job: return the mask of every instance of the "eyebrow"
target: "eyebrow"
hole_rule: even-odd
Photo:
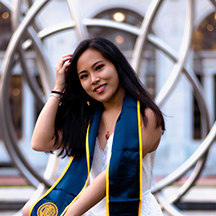
[[[104,61],[100,60],[96,62],[90,67],[92,68],[96,67],[94,66],[96,65],[101,62],[102,62]],[[77,74],[80,75],[81,73],[85,73],[87,71],[85,70],[81,71]]]

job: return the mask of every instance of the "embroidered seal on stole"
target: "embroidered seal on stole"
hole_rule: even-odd
[[[58,214],[58,210],[57,206],[53,203],[52,202],[48,202],[43,204],[38,208],[37,212],[37,216],[57,216]]]

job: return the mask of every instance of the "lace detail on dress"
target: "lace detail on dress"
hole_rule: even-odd
[[[142,195],[142,200],[143,198],[142,202],[141,211],[141,216],[163,216],[163,214],[159,206],[159,205],[154,197],[149,190],[145,192]]]
[[[148,154],[144,157],[142,162],[143,166],[142,175],[143,188],[142,199],[141,216],[161,216],[163,215],[159,206],[156,200],[152,194],[151,195],[150,189],[153,181],[152,174],[152,170],[154,165],[155,151]],[[94,152],[94,156],[90,173],[90,183],[103,171],[105,170],[110,159],[111,155],[112,146],[113,138],[114,134],[112,134],[107,141],[107,143],[104,150],[101,149],[98,138],[96,140],[95,148]],[[98,203],[83,215],[84,216],[106,216],[106,198],[104,198]]]
[[[96,140],[94,152],[94,156],[90,173],[90,184],[100,173],[106,169],[108,163],[111,156],[112,145],[113,139],[113,134],[112,134],[107,141],[107,143],[104,149],[105,150],[102,150],[98,139],[97,137]],[[106,216],[106,198],[104,198],[83,215],[84,216]]]
[[[142,161],[142,178],[143,188],[143,192],[144,192],[150,189],[154,184],[154,179],[152,171],[153,169],[155,157],[156,151],[152,151],[154,152],[149,153],[146,155],[145,156]]]
[[[98,138],[96,138],[96,142],[94,152],[94,156],[90,173],[90,183],[103,171],[106,169],[108,163],[111,156],[112,145],[113,139],[113,134],[112,134],[107,141],[107,143],[104,149],[105,150],[102,150],[99,142]]]

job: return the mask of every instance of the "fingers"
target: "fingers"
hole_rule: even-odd
[[[57,73],[58,72],[60,72],[63,68],[63,71],[62,72],[66,70],[66,68],[67,70],[69,66],[72,58],[72,54],[69,54],[62,56],[59,61],[55,68]]]
[[[56,72],[56,80],[55,89],[57,89],[61,91],[65,88],[65,73],[67,72],[71,62],[72,56],[72,54],[68,54],[63,56],[62,56],[57,64],[55,68]]]
[[[71,62],[71,60],[68,60],[68,62],[66,62],[63,66],[64,71],[67,72]]]

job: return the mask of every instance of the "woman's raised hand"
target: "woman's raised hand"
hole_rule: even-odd
[[[65,77],[71,62],[72,56],[72,54],[69,54],[62,56],[55,68],[56,74],[56,79],[54,91],[55,90],[62,92],[65,88]]]

